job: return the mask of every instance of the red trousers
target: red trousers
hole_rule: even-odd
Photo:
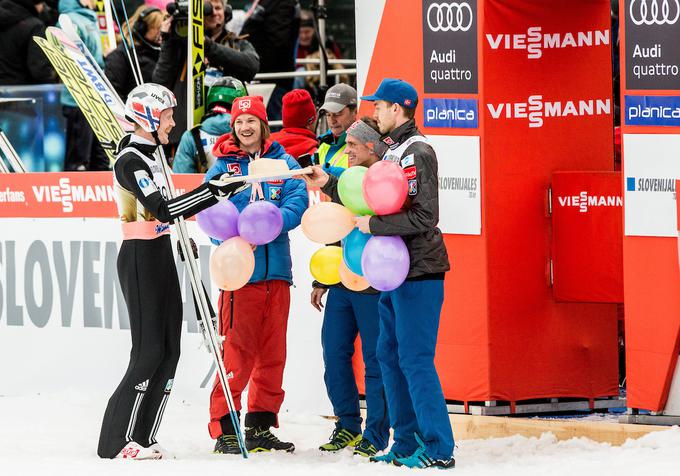
[[[241,394],[248,384],[248,412],[268,412],[277,415],[286,393],[282,388],[283,375],[286,357],[286,335],[290,301],[290,286],[288,282],[280,280],[272,280],[247,285],[235,292],[221,291],[219,299],[220,332],[225,338],[223,345],[223,361],[227,373],[232,372],[233,376],[229,382],[236,409],[241,411]],[[216,438],[223,433],[220,420],[230,413],[229,412],[220,380],[216,377],[211,395],[209,432],[212,438]]]

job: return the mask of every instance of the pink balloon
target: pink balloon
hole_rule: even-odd
[[[386,215],[395,213],[399,211],[404,203],[408,192],[408,186],[406,176],[401,167],[395,163],[383,160],[372,165],[365,174],[362,186],[363,197],[370,208],[378,215]]]

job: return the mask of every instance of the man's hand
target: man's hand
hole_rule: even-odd
[[[172,25],[173,19],[172,15],[167,17],[167,18],[162,21],[160,28],[160,32],[163,33],[169,33]]]
[[[324,306],[322,302],[322,298],[328,289],[325,288],[313,288],[311,295],[311,305],[319,311],[321,311]]]
[[[364,233],[369,234],[371,233],[370,228],[370,222],[371,216],[366,215],[366,216],[355,217],[356,226],[360,231]]]
[[[243,181],[239,181],[235,182],[225,183],[219,180],[209,180],[208,185],[210,191],[218,200],[223,199],[229,199],[233,195],[242,191],[251,186],[251,184]]]
[[[297,175],[292,178],[303,179],[309,186],[321,188],[326,185],[329,179],[329,175],[324,171],[322,167],[317,165],[311,167],[312,173],[307,175]]]

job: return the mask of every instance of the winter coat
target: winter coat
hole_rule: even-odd
[[[292,264],[288,232],[300,224],[302,215],[308,206],[308,194],[304,180],[288,179],[283,181],[261,182],[265,199],[278,206],[283,215],[283,226],[281,234],[270,244],[259,246],[255,249],[255,268],[250,283],[268,280],[284,280],[292,283]],[[215,165],[206,174],[206,181],[228,172],[247,176],[251,157],[236,146],[231,135],[225,135],[219,139],[212,152],[217,158]],[[295,159],[285,152],[282,146],[268,139],[264,144],[262,158],[285,160],[291,170],[300,168]],[[250,188],[229,198],[240,212],[250,203],[251,190]]]
[[[163,39],[159,58],[153,73],[153,82],[163,85],[172,90],[178,100],[177,111],[187,111],[186,84],[186,79],[182,80],[182,75],[186,77],[185,66],[187,55],[187,41],[170,34],[162,34]],[[205,45],[205,52],[210,66],[220,68],[225,75],[229,75],[245,82],[251,80],[258,71],[259,59],[253,46],[247,40],[237,40],[233,42],[233,46],[218,44],[206,38]],[[184,114],[175,114],[176,126],[170,134],[170,143],[177,143],[182,133],[187,130],[186,113]]]
[[[59,0],[59,13],[68,15],[72,21],[80,38],[88,49],[99,66],[104,69],[105,65],[102,52],[102,48],[100,36],[98,28],[96,13],[94,11],[82,6],[78,0]],[[61,96],[61,104],[65,106],[76,107],[76,102],[66,88],[63,88]]]
[[[441,232],[437,226],[439,221],[438,184],[438,167],[436,154],[431,146],[424,142],[414,142],[404,152],[400,161],[409,181],[408,205],[401,211],[395,214],[371,217],[369,225],[371,234],[378,236],[390,236],[397,235],[402,237],[409,251],[410,261],[410,269],[407,278],[417,278],[444,273],[450,269],[448,257]],[[416,126],[415,121],[411,120],[397,128],[382,139],[393,150],[412,136],[421,135]],[[322,191],[332,197],[337,196],[337,179],[332,176]],[[389,158],[389,150],[382,159]]]
[[[118,47],[106,56],[105,61],[105,74],[124,103],[128,94],[136,85],[130,64],[125,49],[125,45],[121,42]],[[139,42],[135,47],[144,82],[151,82],[154,69],[158,60],[160,48],[153,48],[150,44],[143,42]]]
[[[230,114],[225,113],[207,116],[200,125],[194,127],[199,129],[204,152],[206,155],[207,168],[201,167],[195,141],[191,130],[185,131],[181,138],[178,149],[173,160],[173,171],[176,173],[205,173],[213,165],[214,159],[212,155],[212,150],[218,138],[231,132],[230,122],[232,118]]]
[[[241,34],[246,35],[257,51],[260,57],[260,72],[283,72],[295,70],[295,49],[299,32],[299,13],[297,0],[261,0],[251,16],[244,25]],[[292,89],[293,78],[275,80],[277,85],[288,90]]]
[[[318,145],[318,141],[314,133],[304,128],[289,127],[272,134],[271,138],[282,146],[286,152],[296,159],[302,155],[307,154],[313,154],[317,149]]]
[[[0,0],[0,85],[21,85],[47,83],[55,82],[57,75],[46,56],[34,40],[33,36],[45,37],[46,26],[40,19],[32,0]]]

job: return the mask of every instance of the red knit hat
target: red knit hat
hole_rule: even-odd
[[[268,121],[265,107],[262,96],[245,96],[234,99],[231,109],[231,125],[233,125],[237,117],[243,114],[250,114],[255,116],[264,122]]]
[[[283,95],[282,102],[282,119],[284,128],[291,127],[304,128],[316,120],[316,111],[314,103],[309,92],[302,89],[295,89]]]

